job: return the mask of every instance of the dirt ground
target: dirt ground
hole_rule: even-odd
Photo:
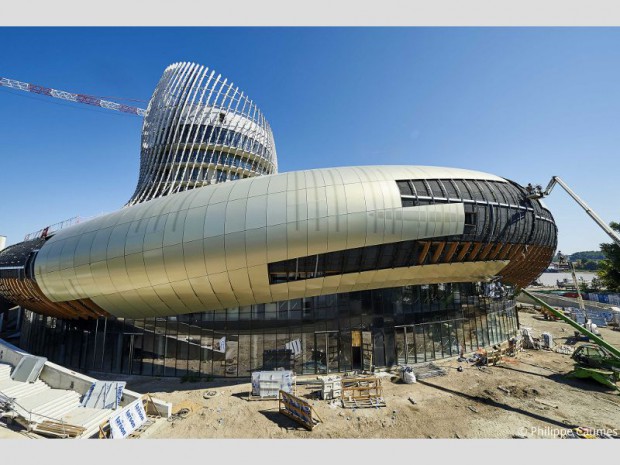
[[[128,388],[153,395],[176,405],[184,401],[195,408],[186,418],[158,422],[142,436],[150,438],[510,438],[516,437],[539,438],[557,438],[562,431],[579,426],[620,431],[620,395],[593,381],[565,378],[574,365],[569,356],[545,350],[527,350],[505,363],[482,370],[465,362],[459,363],[455,359],[436,363],[446,369],[447,375],[423,379],[414,384],[404,384],[388,374],[383,379],[383,392],[387,407],[362,409],[347,409],[313,397],[314,387],[297,385],[297,395],[311,399],[310,403],[324,422],[310,432],[278,412],[278,401],[246,401],[250,384],[237,381],[189,382],[162,378],[128,382]],[[520,325],[533,327],[535,336],[546,330],[553,335],[556,344],[564,344],[574,331],[567,323],[546,321],[531,309],[531,313],[520,311]],[[620,347],[620,332],[602,327],[601,332],[606,341]],[[209,391],[217,392],[213,397],[204,398],[203,394]],[[316,376],[298,376],[297,381],[311,379]],[[409,401],[409,396],[415,400],[415,405]],[[463,372],[456,371],[460,364]]]

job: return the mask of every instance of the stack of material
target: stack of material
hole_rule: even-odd
[[[263,399],[269,398],[274,399],[278,399],[279,391],[281,390],[287,393],[294,393],[295,381],[295,377],[293,372],[289,370],[280,370],[276,371],[261,371],[253,372],[251,380],[252,386],[251,396]]]
[[[541,335],[541,347],[544,349],[552,349],[554,345],[553,340],[553,336],[549,333],[544,331]]]
[[[99,424],[107,419],[113,412],[109,409],[101,409],[85,408],[80,406],[80,394],[72,390],[53,389],[39,378],[31,382],[17,381],[11,378],[11,365],[0,363],[0,395],[9,402],[4,402],[6,408],[0,415],[14,418],[19,423],[28,429],[43,435],[55,437],[77,437],[86,438],[96,434]]]
[[[523,339],[523,347],[527,349],[536,349],[536,350],[540,349],[540,342],[538,338],[533,338],[533,332],[532,328],[526,327],[522,327],[521,332]]]
[[[339,376],[319,376],[318,378],[321,383],[321,398],[324,400],[329,400],[341,397],[342,383],[342,378]]]
[[[446,375],[446,371],[442,368],[438,366],[431,362],[428,363],[414,366],[412,368],[417,380],[431,377],[440,376]]]

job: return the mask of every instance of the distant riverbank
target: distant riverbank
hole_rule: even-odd
[[[562,281],[565,279],[572,280],[572,274],[568,272],[561,272],[557,273],[543,273],[538,280],[542,285],[548,286],[555,286],[557,281]],[[588,283],[591,282],[593,278],[597,277],[597,274],[593,272],[576,272],[577,279],[581,284],[581,278]]]

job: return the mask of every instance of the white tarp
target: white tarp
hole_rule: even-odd
[[[81,404],[82,407],[105,409],[115,409],[120,405],[122,394],[126,384],[124,381],[99,381],[99,380],[93,383],[83,398]]]
[[[147,418],[141,397],[125,407],[110,418],[110,426],[111,434],[113,439],[122,439],[126,437],[146,422]]]

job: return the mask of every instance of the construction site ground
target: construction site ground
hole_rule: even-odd
[[[314,397],[318,387],[297,384],[297,395],[307,399],[323,421],[310,432],[278,411],[278,402],[273,400],[247,401],[251,385],[247,380],[218,380],[206,382],[182,382],[177,378],[128,378],[128,388],[141,392],[148,392],[161,399],[173,403],[173,412],[182,407],[191,409],[187,415],[159,421],[143,433],[140,438],[398,438],[556,438],[563,432],[575,427],[583,426],[620,433],[620,395],[593,381],[567,378],[574,365],[570,356],[546,350],[524,350],[515,358],[506,358],[502,364],[482,369],[455,359],[436,361],[447,371],[446,375],[421,379],[415,384],[405,384],[394,375],[384,374],[382,379],[383,393],[387,406],[378,408],[342,409],[340,401],[325,401]],[[574,331],[567,323],[547,321],[531,308],[519,313],[521,325],[533,328],[536,336],[545,331],[552,334],[557,345],[565,344]],[[602,336],[613,345],[620,346],[620,332],[601,327]],[[298,381],[309,380],[317,376],[297,376]],[[6,437],[16,434],[4,431]]]
[[[222,380],[208,382],[182,383],[177,379],[146,379],[129,381],[130,388],[142,392],[148,392],[177,406],[184,405],[192,410],[187,416],[162,423],[143,436],[151,438],[502,438],[524,437],[531,438],[558,438],[561,433],[571,428],[583,426],[620,433],[620,395],[593,381],[567,378],[574,365],[570,356],[547,350],[524,350],[515,358],[508,358],[501,364],[482,369],[454,359],[435,362],[447,371],[447,375],[421,379],[415,384],[405,384],[394,376],[384,376],[382,393],[388,407],[357,409],[342,409],[340,402],[325,401],[314,397],[315,388],[298,384],[297,395],[308,399],[323,422],[310,431],[280,413],[275,400],[247,401],[250,382]],[[567,323],[547,321],[532,309],[519,312],[521,325],[533,328],[536,335],[546,331],[552,334],[557,345],[565,344],[574,331]],[[601,327],[602,336],[613,345],[620,346],[620,332]],[[298,376],[298,380],[308,380],[314,376]]]

